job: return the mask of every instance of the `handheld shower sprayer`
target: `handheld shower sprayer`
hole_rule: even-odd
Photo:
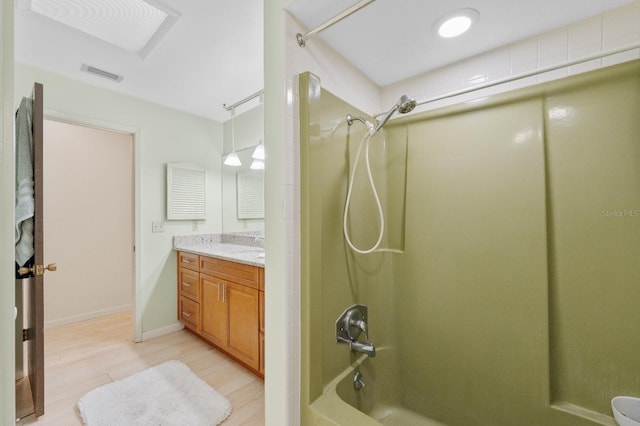
[[[415,100],[411,98],[406,95],[402,95],[398,102],[386,113],[382,119],[378,121],[375,127],[375,132],[379,131],[386,123],[397,110],[400,114],[405,114],[411,112],[415,108],[417,104]]]
[[[415,100],[404,94],[395,105],[386,113],[382,119],[377,121],[375,126],[367,120],[350,114],[346,116],[346,122],[349,126],[353,125],[354,121],[360,121],[367,127],[368,131],[363,137],[358,147],[349,179],[344,211],[343,218],[343,230],[346,242],[353,251],[362,254],[367,254],[377,251],[396,251],[391,249],[379,249],[384,234],[385,220],[382,205],[373,178],[369,156],[369,148],[371,139],[386,123],[396,111],[405,114],[413,110],[417,104]],[[364,146],[365,160],[364,162],[366,169],[368,181],[376,204],[379,220],[379,230],[377,240],[369,249],[361,249],[355,246],[351,240],[348,223],[348,219],[352,193],[360,156]]]

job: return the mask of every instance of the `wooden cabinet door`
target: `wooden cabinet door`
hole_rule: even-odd
[[[222,349],[226,349],[228,332],[228,322],[227,324],[228,313],[225,292],[225,284],[224,280],[200,274],[201,302],[202,311],[201,332],[202,336]]]
[[[265,338],[264,333],[260,332],[259,334],[260,344],[260,350],[259,357],[260,355],[259,372],[264,375],[264,370],[265,372],[264,365],[265,367],[264,350]]]
[[[258,290],[230,282],[226,282],[226,298],[228,305],[229,314],[228,319],[228,333],[227,351],[234,356],[256,370],[259,370],[259,324],[258,309],[259,303]]]

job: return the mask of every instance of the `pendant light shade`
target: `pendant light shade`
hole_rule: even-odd
[[[256,170],[264,170],[265,166],[264,160],[258,159],[253,159],[252,163],[250,166],[251,169]]]
[[[252,158],[255,159],[260,160],[264,160],[265,156],[264,145],[261,140],[259,144],[256,147],[252,155]]]
[[[224,164],[228,166],[235,166],[233,167],[241,166],[242,164],[236,152],[234,151],[227,155],[224,161]]]

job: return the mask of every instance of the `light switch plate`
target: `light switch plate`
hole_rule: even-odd
[[[164,232],[164,223],[162,222],[152,222],[152,232],[155,233],[160,233]]]

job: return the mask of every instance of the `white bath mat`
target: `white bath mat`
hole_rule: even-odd
[[[232,408],[230,402],[205,382],[198,377],[182,362],[173,360],[152,367],[121,380],[97,388],[89,392],[80,399],[77,405],[86,426],[154,426],[158,425],[167,426],[180,425],[207,426],[219,424],[230,415]]]

